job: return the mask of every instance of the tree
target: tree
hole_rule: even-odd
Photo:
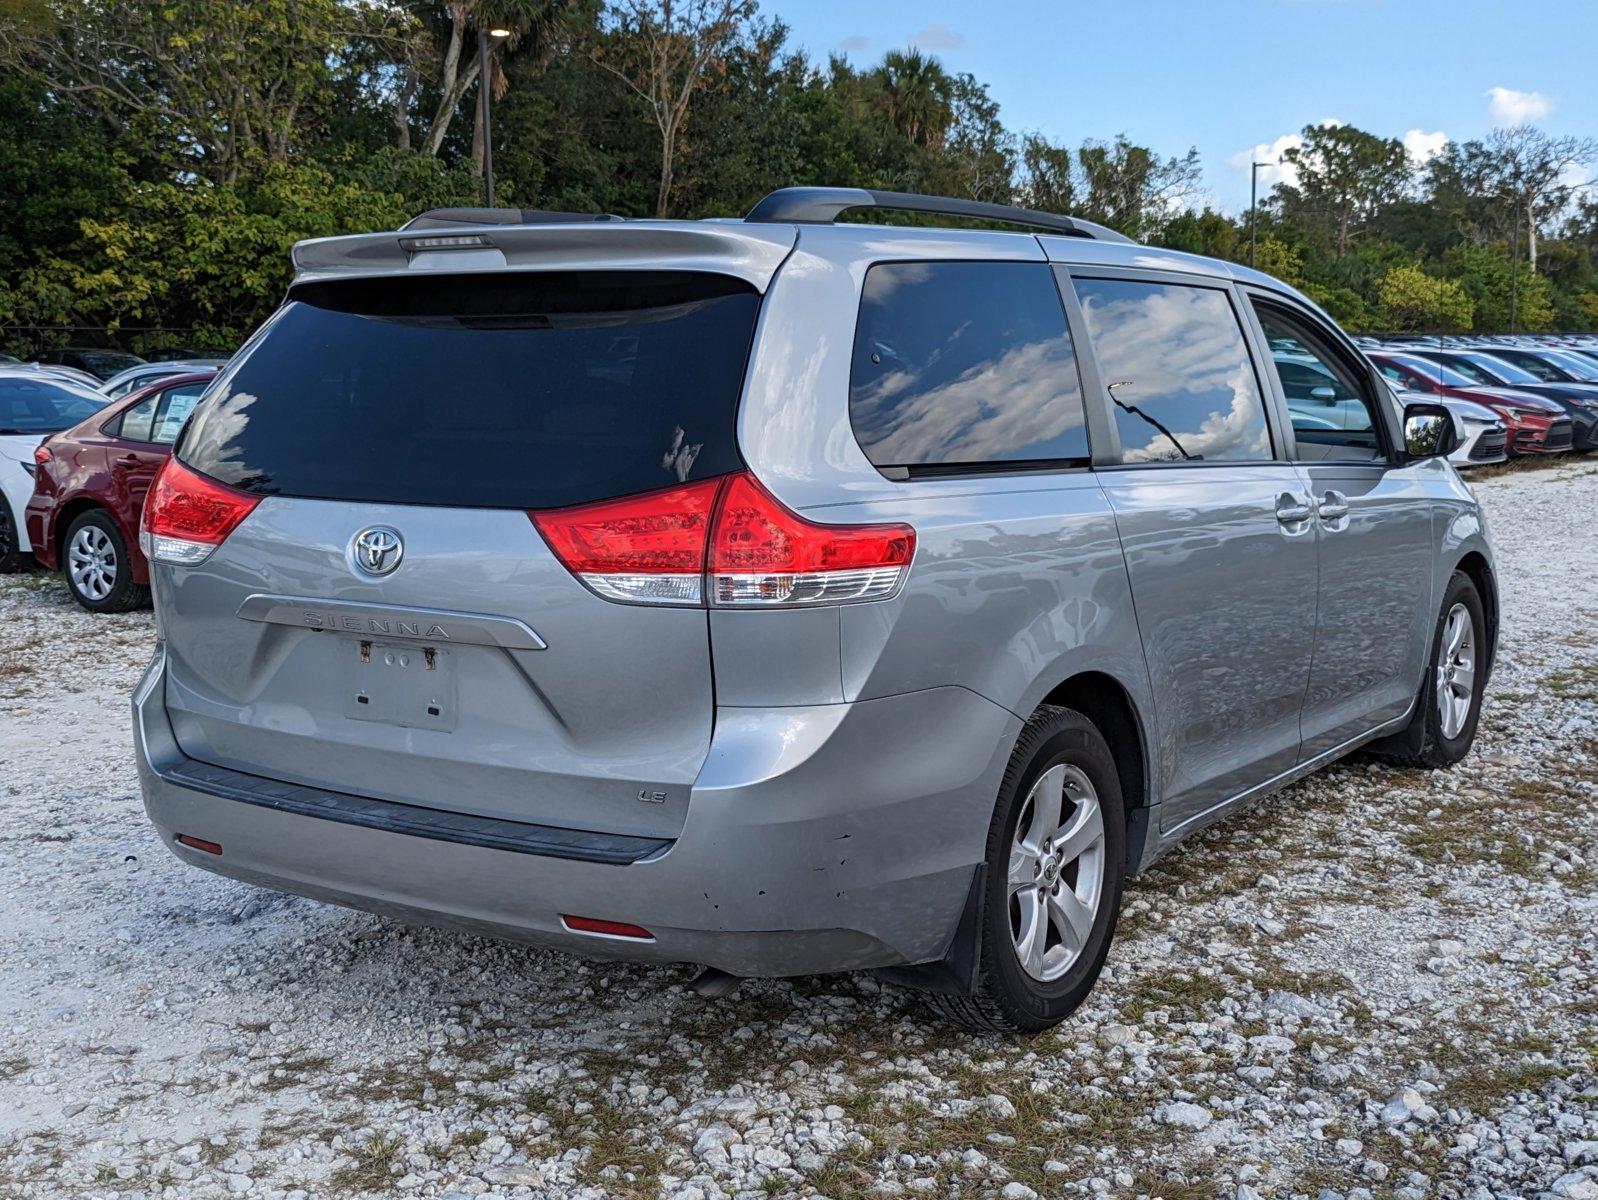
[[[1151,149],[1134,144],[1123,133],[1110,142],[1086,140],[1074,153],[1031,134],[1022,143],[1021,158],[1023,173],[1017,194],[1029,205],[1049,211],[1070,212],[1106,224],[1139,240],[1155,239],[1166,224],[1181,214],[1188,199],[1197,192],[1202,172],[1196,147],[1182,157],[1162,158]]]
[[[1598,140],[1590,138],[1554,137],[1528,124],[1490,132],[1485,144],[1473,143],[1470,152],[1480,163],[1479,176],[1489,192],[1513,207],[1527,236],[1529,270],[1536,274],[1538,262],[1538,232],[1543,219],[1557,215],[1569,202],[1575,190],[1568,174],[1571,168],[1592,163],[1598,156]]]
[[[1017,189],[1017,197],[1024,205],[1043,211],[1068,214],[1074,206],[1076,195],[1073,154],[1069,147],[1053,144],[1039,134],[1029,134],[1023,139],[1021,153],[1022,174]]]
[[[877,90],[874,105],[885,130],[920,149],[936,151],[943,148],[947,131],[954,115],[955,83],[936,59],[911,50],[888,52],[869,78]]]
[[[615,35],[594,59],[645,102],[660,136],[660,162],[655,214],[662,217],[669,213],[678,140],[694,95],[708,70],[720,66],[721,57],[740,39],[758,7],[754,0],[620,0],[608,17],[608,31]],[[621,50],[617,62],[605,51],[612,46]]]
[[[9,5],[0,27],[0,51],[4,64],[42,82],[54,96],[65,98],[141,143],[159,145],[161,152],[208,179],[234,182],[250,157],[283,163],[298,146],[305,126],[326,107],[333,68],[349,39],[368,31],[369,10],[331,0],[28,0]]]
[[[1372,217],[1383,205],[1399,198],[1410,184],[1412,174],[1408,153],[1398,139],[1382,138],[1347,125],[1324,124],[1305,126],[1302,144],[1283,151],[1283,162],[1296,169],[1298,183],[1277,185],[1278,198],[1286,216],[1324,215],[1332,220],[1336,253],[1343,256],[1363,223]]]
[[[1443,266],[1449,278],[1458,284],[1473,306],[1473,328],[1484,331],[1510,329],[1511,293],[1515,294],[1515,327],[1521,330],[1537,331],[1552,328],[1555,316],[1550,280],[1545,276],[1523,273],[1513,281],[1510,257],[1501,245],[1485,246],[1463,243],[1450,248],[1443,256]]]
[[[1446,332],[1462,331],[1471,329],[1473,312],[1471,301],[1458,284],[1429,275],[1414,266],[1398,266],[1382,277],[1377,288],[1382,322],[1391,331]]]

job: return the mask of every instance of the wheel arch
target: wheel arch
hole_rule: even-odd
[[[50,533],[58,570],[65,571],[65,542],[73,523],[90,510],[104,512],[116,526],[129,550],[128,554],[134,581],[142,585],[147,583],[147,569],[141,554],[137,553],[137,529],[129,530],[125,523],[113,508],[91,494],[79,493],[60,505],[55,511]]]
[[[1127,872],[1136,872],[1150,857],[1146,850],[1155,811],[1152,764],[1148,755],[1152,740],[1131,691],[1113,675],[1099,670],[1082,670],[1057,683],[1039,703],[1076,710],[1092,721],[1108,744],[1117,769],[1127,821]]]
[[[1465,574],[1474,585],[1481,599],[1486,626],[1487,656],[1489,677],[1496,658],[1499,627],[1499,602],[1495,576],[1490,562],[1481,551],[1473,549],[1462,556],[1455,565],[1455,570]]]

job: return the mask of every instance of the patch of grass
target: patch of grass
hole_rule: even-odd
[[[1517,1063],[1476,1066],[1462,1071],[1445,1081],[1442,1095],[1450,1105],[1467,1109],[1479,1116],[1489,1116],[1508,1105],[1514,1096],[1523,1092],[1538,1093],[1551,1081],[1569,1076],[1569,1070],[1555,1064],[1543,1063]]]
[[[1151,1011],[1168,1010],[1184,1019],[1196,1020],[1201,1018],[1207,1009],[1219,1003],[1227,994],[1227,986],[1217,977],[1171,971],[1151,973],[1135,981],[1127,991],[1121,1007],[1121,1016],[1130,1023],[1140,1023]]]
[[[391,1185],[394,1165],[396,1161],[401,1143],[398,1137],[390,1134],[374,1133],[354,1152],[353,1160],[335,1171],[329,1181],[331,1187],[340,1192],[353,1192],[387,1190]]]
[[[298,1058],[287,1059],[273,1068],[272,1072],[260,1086],[262,1090],[269,1092],[278,1092],[301,1084],[307,1075],[323,1071],[331,1064],[332,1060],[329,1056],[312,1055]]]

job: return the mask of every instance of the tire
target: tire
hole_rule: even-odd
[[[1372,744],[1369,751],[1379,759],[1401,766],[1432,769],[1446,768],[1460,761],[1469,752],[1476,732],[1488,670],[1489,637],[1482,600],[1473,582],[1464,573],[1455,571],[1446,587],[1414,714],[1404,732]],[[1446,712],[1441,698],[1445,672],[1450,672],[1450,693],[1458,699],[1462,660],[1469,658],[1469,697],[1463,705],[1455,704]],[[1469,623],[1463,648],[1456,640],[1454,622],[1460,612]]]
[[[12,573],[25,569],[31,556],[20,549],[20,533],[16,518],[12,513],[4,495],[0,493],[0,574]]]
[[[925,996],[933,1008],[946,1018],[979,1032],[1036,1033],[1058,1024],[1082,1004],[1100,975],[1117,919],[1124,873],[1126,828],[1119,779],[1110,749],[1094,724],[1074,710],[1044,705],[1024,727],[1003,777],[987,841],[985,878],[974,935],[978,940],[975,983],[969,994]],[[1037,800],[1053,790],[1050,779],[1062,785],[1059,832],[1081,831],[1063,850],[1028,861],[1025,847],[1039,844]],[[1078,919],[1073,925],[1061,911],[1036,904],[1037,888],[1026,882],[1012,888],[1011,867],[1022,882],[1029,877],[1061,897],[1060,904],[1091,891],[1092,875],[1097,874],[1097,902],[1090,914],[1076,904],[1069,907]],[[1076,858],[1063,857],[1086,843],[1092,832],[1089,802],[1096,801],[1100,830],[1098,842]],[[1052,914],[1040,942],[1024,936],[1038,926],[1030,919],[1043,911]],[[1021,943],[1035,948],[1029,967]],[[1062,931],[1071,928],[1076,945],[1068,944]]]
[[[126,543],[114,520],[104,510],[92,510],[82,514],[72,522],[63,541],[60,564],[70,592],[79,605],[93,613],[110,613],[129,611],[148,603],[149,588],[134,582]]]

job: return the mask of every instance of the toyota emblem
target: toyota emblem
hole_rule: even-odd
[[[393,572],[400,564],[403,555],[404,545],[400,534],[392,528],[383,526],[373,526],[362,530],[354,536],[350,549],[350,557],[353,564],[360,572],[372,576],[384,576]]]

